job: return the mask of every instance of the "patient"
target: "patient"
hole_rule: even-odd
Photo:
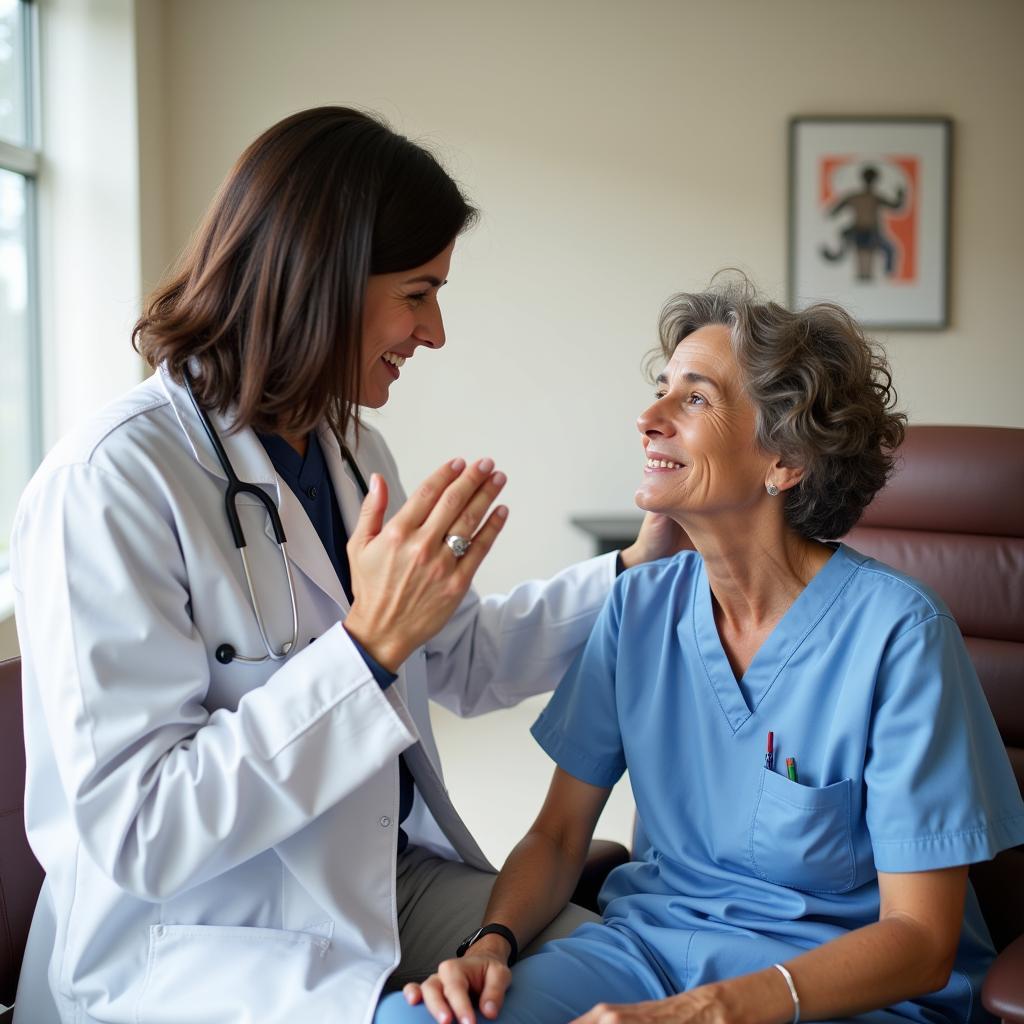
[[[513,945],[502,931],[488,932],[426,982],[380,1004],[378,1023],[488,1019],[535,1024],[714,1021],[782,1022],[853,1017],[880,1022],[981,1020],[980,985],[992,947],[967,879],[967,866],[1024,841],[1024,806],[956,624],[940,599],[921,584],[838,543],[885,481],[904,432],[884,359],[844,310],[821,304],[796,314],[757,298],[745,281],[671,299],[660,320],[663,361],[654,401],[638,420],[646,460],[637,505],[670,516],[684,527],[697,549],[621,575],[586,646],[532,731],[557,765],[545,805],[499,875],[483,924],[500,923],[522,947],[565,905],[577,881],[597,819],[612,787],[627,768],[649,846],[641,859],[614,870],[602,890],[603,924],[587,924],[508,971]]]

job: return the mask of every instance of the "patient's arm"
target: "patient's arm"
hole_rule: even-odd
[[[845,1018],[903,1001],[946,986],[954,963],[961,928],[967,879],[967,866],[922,872],[878,874],[881,900],[879,920],[840,936],[786,962],[799,996],[801,1019],[811,1021]],[[757,1024],[784,1024],[794,1017],[793,1001],[780,971],[770,968],[717,983],[705,985],[668,999],[625,1006],[598,1005],[574,1024],[701,1024],[726,1021],[742,1021]]]
[[[593,832],[611,790],[587,784],[556,767],[544,805],[529,831],[511,852],[496,881],[482,923],[500,923],[511,929],[522,950],[561,910],[569,900],[580,877]],[[445,961],[422,986],[407,985],[404,992],[411,1003],[422,1000],[439,1024],[448,1024],[454,1017],[460,1021],[475,1020],[471,997],[477,994],[484,1017],[494,1018],[498,1015],[510,977],[507,965],[510,945],[502,936],[489,934],[473,945],[463,959]]]

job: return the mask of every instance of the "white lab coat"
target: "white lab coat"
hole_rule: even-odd
[[[18,1024],[128,1022],[132,1024],[369,1023],[382,986],[399,959],[395,881],[400,752],[416,778],[417,800],[405,827],[412,842],[481,868],[490,866],[448,799],[428,719],[428,695],[464,716],[507,705],[553,687],[583,643],[614,576],[613,555],[571,568],[545,584],[526,583],[504,597],[480,599],[471,592],[441,634],[407,659],[394,685],[382,691],[342,627],[348,604],[315,530],[250,429],[228,435],[225,418],[213,416],[240,479],[262,484],[277,501],[288,540],[301,629],[297,652],[283,663],[221,665],[213,653],[225,641],[244,654],[263,654],[239,558],[223,512],[224,476],[184,390],[160,371],[57,446],[27,488],[16,518],[11,557],[23,674],[27,760],[26,819],[31,844],[47,875],[34,920],[17,1001]],[[259,599],[275,645],[289,637],[291,617],[284,569],[263,508],[244,496],[239,502]],[[329,430],[319,435],[346,525],[353,529],[363,497]],[[404,501],[391,455],[375,430],[363,428],[355,458],[366,478],[378,471],[389,481],[392,512]],[[481,750],[481,774],[509,768],[490,764]]]

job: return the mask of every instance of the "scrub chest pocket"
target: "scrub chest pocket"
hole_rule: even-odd
[[[766,881],[809,892],[836,894],[852,890],[856,880],[856,867],[851,824],[851,779],[845,779],[824,787],[803,786],[774,771],[764,768],[750,831],[750,856],[755,874]]]

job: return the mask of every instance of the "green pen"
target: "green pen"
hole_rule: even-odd
[[[795,758],[789,756],[786,760],[786,766],[788,779],[794,783],[798,782],[797,768]]]

